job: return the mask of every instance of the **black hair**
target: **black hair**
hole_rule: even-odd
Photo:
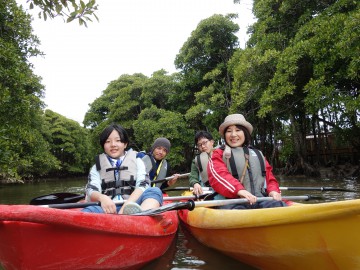
[[[243,146],[249,146],[251,145],[251,141],[252,139],[250,134],[247,128],[241,125],[235,125],[236,127],[240,129],[244,132],[245,138]],[[230,127],[228,126],[224,131],[224,140],[226,145],[227,143],[225,138],[225,134],[227,130]]]
[[[99,137],[100,146],[101,145],[103,149],[106,141],[112,132],[115,130],[118,132],[120,139],[122,143],[127,144],[128,147],[129,145],[129,137],[126,131],[121,125],[115,124],[111,124],[105,128],[101,133]]]
[[[212,136],[209,132],[203,130],[196,132],[195,137],[195,143],[196,145],[201,138],[205,138],[209,140],[213,140],[213,137]]]

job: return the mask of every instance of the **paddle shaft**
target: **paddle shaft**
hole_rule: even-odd
[[[341,188],[329,187],[279,187],[280,190],[299,191],[303,190],[306,191],[335,191],[352,192],[356,192],[353,190],[345,189]],[[176,187],[172,188],[165,189],[162,191],[182,191],[187,190],[191,191],[194,189],[191,187]],[[213,189],[210,187],[202,187],[202,190],[205,191],[210,191]]]
[[[57,204],[41,205],[38,206],[48,208],[64,209],[83,208],[90,206],[99,206],[101,205],[100,202],[87,202],[85,203],[71,203]],[[166,201],[176,201],[185,200],[196,199],[198,198],[194,195],[195,196],[180,196],[164,197],[163,200]],[[116,205],[121,205],[125,203],[127,201],[125,200],[123,201],[115,202]]]
[[[196,207],[209,207],[222,206],[234,204],[242,204],[249,203],[248,199],[241,198],[237,199],[229,199],[219,200],[199,201],[195,201],[191,200],[184,202],[179,202],[171,204],[164,205],[158,208],[147,210],[133,215],[141,215],[139,216],[150,215],[148,216],[157,215],[168,211],[186,209],[191,211]],[[309,195],[303,195],[299,196],[283,196],[281,200],[288,200],[292,201],[297,200],[308,200],[314,198],[316,198]],[[271,197],[257,197],[257,202],[270,201],[275,200]]]
[[[352,192],[356,192],[353,190],[345,189],[341,188],[329,187],[280,187],[280,190],[294,190],[298,191],[301,190],[305,190],[310,191],[308,190],[319,191],[335,191]]]
[[[246,199],[242,198],[238,199],[227,199],[223,200],[203,201],[195,202],[195,207],[209,207],[222,206],[234,204],[244,204],[250,202]],[[301,196],[284,196],[283,195],[282,200],[292,200],[290,201],[299,200],[308,200],[312,197],[309,195],[303,195]],[[271,201],[275,199],[272,197],[258,197],[256,202]]]
[[[158,183],[168,181],[176,177],[174,176],[169,176],[171,177],[167,177],[163,179],[155,180],[151,181],[151,183]],[[178,178],[184,178],[189,176],[190,174],[191,173],[186,173],[184,174],[180,174]]]
[[[75,203],[80,200],[85,198],[85,194],[64,193],[53,193],[51,194],[43,195],[32,199],[29,204],[34,205],[60,204],[67,203]],[[155,180],[156,181],[151,181],[151,183],[156,183],[168,181],[174,178],[176,176],[171,176],[163,179]],[[189,176],[190,173],[184,173],[186,174],[181,174],[180,173],[179,178],[183,178]]]

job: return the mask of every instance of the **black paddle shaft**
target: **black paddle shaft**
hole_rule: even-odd
[[[155,209],[151,209],[134,214],[132,215],[145,216],[151,216],[158,215],[165,212],[175,210],[187,209],[191,211],[192,210],[195,208],[195,202],[192,200],[191,200],[184,202],[180,202],[168,204],[166,204],[160,207]]]

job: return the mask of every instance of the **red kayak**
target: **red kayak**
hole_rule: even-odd
[[[178,226],[178,219],[176,211],[170,211],[154,216],[136,216],[82,213],[79,209],[69,210],[64,210],[28,205],[0,205],[0,263],[6,270],[13,269],[72,269],[138,269],[165,253],[175,237]]]

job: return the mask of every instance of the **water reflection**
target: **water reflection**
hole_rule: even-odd
[[[55,179],[46,181],[23,184],[0,185],[0,204],[29,204],[30,200],[36,197],[48,194],[60,192],[65,192],[83,194],[85,185],[87,181],[87,177],[80,177],[82,178],[62,179]]]
[[[256,268],[249,266],[220,253],[203,245],[194,238],[185,227],[181,225],[179,228],[177,237],[175,243],[162,257],[152,262],[143,268],[143,270],[194,270],[198,269],[205,270],[232,269],[245,270],[255,270]]]
[[[359,198],[360,190],[360,186],[359,181],[357,178],[338,180],[340,179],[315,179],[300,177],[281,177],[277,180],[279,180],[280,186],[285,187],[328,187],[332,188],[345,189],[350,191],[311,191],[307,190],[303,191],[290,191],[286,190],[282,191],[282,196],[303,195],[311,195],[323,198],[320,200],[313,200],[303,203],[328,202],[342,200],[346,200],[355,199]]]

